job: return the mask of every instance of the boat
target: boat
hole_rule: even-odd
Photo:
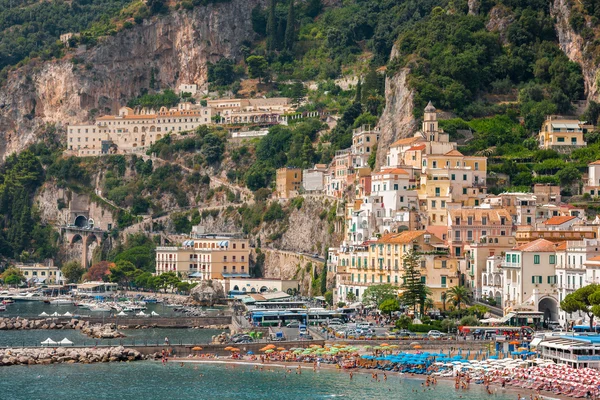
[[[110,312],[112,311],[110,307],[103,305],[96,305],[92,307],[91,306],[90,311],[95,312]]]
[[[6,306],[4,304],[0,303],[0,312],[6,311]]]
[[[65,298],[57,298],[50,301],[50,304],[55,305],[72,305],[74,302],[72,300]]]
[[[16,295],[12,296],[12,299],[16,301],[42,301],[46,300],[46,297],[42,296],[41,294],[36,292],[28,293],[23,293],[23,292]]]
[[[2,301],[2,304],[6,305],[9,304],[13,304],[14,302],[15,301],[10,298],[7,298]]]

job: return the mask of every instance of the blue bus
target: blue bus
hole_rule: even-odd
[[[573,332],[580,333],[592,333],[592,332],[596,333],[600,333],[600,326],[594,326],[592,330],[589,325],[575,325],[577,326],[573,326]]]

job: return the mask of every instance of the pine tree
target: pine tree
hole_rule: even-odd
[[[360,103],[362,99],[362,81],[360,76],[358,79],[358,80],[356,88],[355,99],[354,101]]]
[[[305,136],[301,151],[302,155],[302,159],[304,160],[304,166],[307,168],[311,167],[315,157],[315,152],[312,144],[309,137]]]
[[[428,290],[421,278],[420,267],[420,257],[413,251],[411,251],[403,257],[404,280],[400,288],[403,290],[402,297],[404,304],[413,308],[415,316],[417,315],[417,306],[421,306],[422,310],[428,293]]]
[[[365,77],[362,87],[361,94],[361,99],[363,104],[365,103],[369,96],[374,96],[380,93],[381,83],[378,73],[376,72],[374,68],[371,68]]]
[[[291,51],[293,50],[295,39],[295,19],[294,4],[294,0],[290,0],[289,8],[288,11],[286,28],[284,45],[286,50]]]
[[[267,48],[269,52],[275,51],[277,46],[277,28],[276,13],[275,15],[276,9],[276,0],[270,0],[269,7],[269,13],[267,23]]]

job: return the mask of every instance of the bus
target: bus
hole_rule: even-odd
[[[589,325],[577,325],[573,326],[572,331],[578,333],[592,333],[592,332],[596,333],[600,333],[600,326],[594,326],[592,330]]]
[[[316,325],[327,322],[330,319],[339,318],[345,321],[347,320],[345,315],[337,312],[323,309],[298,309],[278,310],[256,309],[249,312],[253,324],[260,326],[278,326],[280,323],[283,327],[293,321],[297,321],[301,324],[310,325]]]
[[[527,326],[522,326],[518,327],[512,326],[459,326],[458,329],[462,334],[467,335],[476,333],[477,334],[482,334],[483,337],[488,338],[492,338],[496,336],[513,336],[518,333],[520,337],[533,337],[534,331],[531,327]]]

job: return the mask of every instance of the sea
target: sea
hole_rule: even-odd
[[[30,400],[54,398],[76,398],[80,400],[95,399],[135,399],[156,400],[179,399],[258,399],[281,400],[334,399],[397,399],[418,400],[433,399],[456,400],[473,400],[478,399],[513,400],[517,395],[499,389],[495,396],[488,395],[482,386],[473,384],[469,390],[456,390],[452,382],[440,382],[431,390],[422,386],[423,379],[403,377],[389,372],[387,382],[379,372],[379,383],[373,380],[370,373],[354,373],[352,381],[346,371],[321,369],[313,372],[312,368],[303,369],[299,376],[294,367],[288,375],[283,368],[272,367],[270,371],[255,369],[252,365],[200,364],[169,362],[163,366],[160,362],[148,361],[126,363],[77,364],[63,364],[25,367],[21,366],[0,367],[0,398],[15,400]]]

